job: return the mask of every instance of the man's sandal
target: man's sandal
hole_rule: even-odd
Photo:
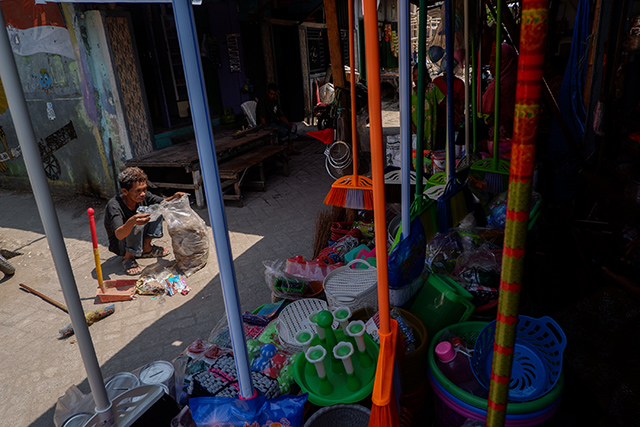
[[[162,247],[154,245],[152,245],[151,250],[147,252],[143,252],[140,258],[155,258],[167,256],[170,252],[168,250]]]
[[[140,274],[142,271],[141,267],[140,267],[135,258],[131,258],[127,259],[123,259],[123,267],[125,274],[132,276],[136,276]]]

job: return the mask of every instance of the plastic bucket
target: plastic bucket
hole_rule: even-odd
[[[429,370],[432,374],[436,382],[445,390],[465,403],[481,410],[486,410],[488,404],[487,399],[476,396],[462,390],[446,378],[439,369],[435,360],[435,345],[440,342],[443,335],[447,330],[467,343],[475,343],[477,337],[483,329],[489,323],[485,322],[463,322],[461,323],[453,324],[435,334],[430,344],[428,351],[428,362]],[[555,387],[548,393],[537,399],[525,402],[510,402],[507,407],[507,415],[512,414],[525,414],[532,413],[543,410],[550,407],[560,399],[564,385],[564,377],[561,375],[559,380]]]
[[[480,420],[485,420],[487,414],[486,410],[474,407],[460,400],[444,389],[434,378],[431,372],[429,372],[429,381],[434,391],[436,399],[440,399],[446,408],[436,402],[436,407],[445,414],[436,414],[436,417],[440,417],[446,419],[456,419],[455,415],[446,412],[452,411],[459,416],[462,422],[467,419]],[[553,402],[550,406],[534,412],[521,414],[507,414],[505,426],[535,426],[540,424],[551,418],[559,408],[560,400]],[[437,422],[436,425],[442,425]]]

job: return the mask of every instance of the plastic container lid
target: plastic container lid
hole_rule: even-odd
[[[435,352],[439,359],[443,363],[449,363],[455,358],[456,354],[455,350],[449,341],[443,341],[437,344],[435,348]]]
[[[139,374],[139,379],[142,384],[147,384],[168,385],[173,377],[175,370],[171,363],[164,361],[157,361],[148,364],[142,368]]]
[[[80,427],[85,425],[94,414],[84,412],[78,413],[73,415],[65,421],[62,425],[62,427]]]
[[[108,397],[112,400],[121,394],[134,388],[139,386],[140,382],[137,376],[131,373],[127,372],[122,372],[112,376],[105,381],[105,386],[107,393]]]

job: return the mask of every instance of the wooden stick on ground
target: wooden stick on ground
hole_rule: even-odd
[[[68,310],[66,306],[56,301],[37,291],[23,284],[19,284],[20,287],[26,291],[31,293],[37,296],[59,308],[67,313],[68,313]]]

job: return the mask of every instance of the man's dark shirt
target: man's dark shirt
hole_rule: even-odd
[[[115,235],[115,230],[125,224],[127,220],[137,213],[129,209],[121,197],[121,195],[116,195],[108,202],[105,208],[104,224],[109,241],[109,250],[114,253],[120,255],[124,255],[120,242]],[[140,206],[148,206],[160,203],[164,200],[162,197],[155,195],[150,192],[146,192],[144,201],[136,205],[136,209]]]

